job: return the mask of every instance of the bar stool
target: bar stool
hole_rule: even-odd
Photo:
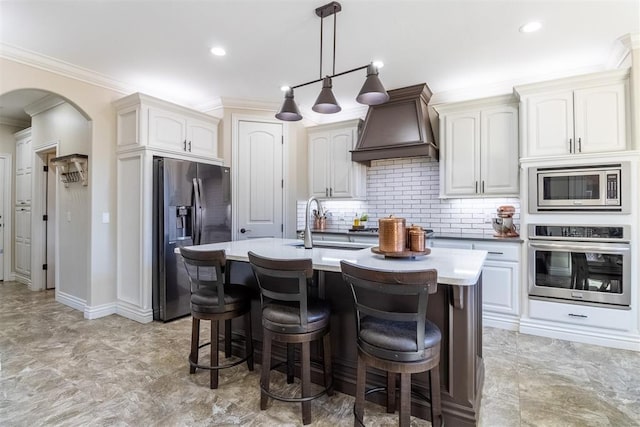
[[[311,424],[311,401],[325,394],[333,395],[332,386],[330,335],[330,307],[324,300],[308,297],[308,287],[312,284],[313,272],[311,259],[272,259],[249,252],[248,256],[261,292],[263,336],[261,386],[261,410],[266,410],[269,397],[280,401],[301,403],[303,424]],[[287,344],[287,383],[293,383],[294,373],[294,344],[301,344],[301,397],[286,397],[270,392],[271,351],[273,340]],[[315,395],[311,395],[311,365],[310,342],[322,338],[323,348],[324,389]]]
[[[433,269],[412,272],[386,271],[366,268],[341,260],[341,268],[344,280],[350,284],[354,298],[358,352],[356,387],[356,399],[354,407],[354,426],[363,426],[366,377],[366,367],[370,366],[387,372],[387,412],[391,413],[395,412],[395,384],[396,374],[400,374],[400,397],[399,426],[409,426],[411,411],[411,374],[429,371],[429,396],[432,426],[440,426],[442,422],[441,409],[439,367],[441,333],[437,326],[426,318],[428,295],[437,292],[437,271]],[[384,390],[384,388],[368,390],[368,393]]]
[[[210,389],[218,389],[218,370],[235,366],[246,361],[249,371],[253,371],[253,347],[250,312],[252,291],[247,287],[237,284],[230,284],[230,269],[226,259],[224,250],[196,250],[181,248],[180,250],[191,285],[191,304],[192,326],[191,349],[189,358],[190,374],[196,373],[196,369],[210,370]],[[231,319],[236,318],[244,315],[245,340],[245,356],[231,363],[219,364],[219,321],[225,321],[225,357],[231,357]],[[200,320],[211,320],[211,337],[210,342],[199,345]],[[199,349],[211,345],[209,365],[198,364]]]

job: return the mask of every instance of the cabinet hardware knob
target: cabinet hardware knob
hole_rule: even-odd
[[[329,188],[329,196],[332,197],[333,197],[333,189],[331,188]]]
[[[581,314],[576,314],[570,313],[568,315],[571,317],[582,318],[586,318],[589,316]]]
[[[248,229],[242,228],[241,227],[240,232],[243,234],[247,232],[249,232],[252,230]]]
[[[578,140],[578,150],[581,154],[581,137],[579,137]]]
[[[185,139],[183,142],[183,150],[186,151],[187,149],[187,142]]]
[[[572,138],[569,138],[569,152],[572,153]]]
[[[188,143],[188,150],[189,152],[193,151],[191,149],[191,146],[192,144],[190,140]]]
[[[478,193],[478,181],[475,181],[475,193]]]
[[[328,197],[329,195],[328,188],[325,188],[325,196]]]
[[[481,186],[481,192],[484,193],[485,189],[484,191],[485,186],[485,182],[483,179]]]
[[[489,254],[499,255],[503,255],[503,252],[492,251],[488,251]]]

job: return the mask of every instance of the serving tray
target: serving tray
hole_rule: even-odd
[[[387,258],[414,258],[418,256],[425,256],[431,253],[431,249],[426,247],[424,251],[413,251],[407,250],[400,252],[384,252],[379,249],[379,247],[371,247],[371,251],[376,254],[383,255]]]

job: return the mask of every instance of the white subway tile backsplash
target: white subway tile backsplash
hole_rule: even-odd
[[[519,225],[520,215],[520,202],[518,198],[447,199],[439,199],[439,162],[426,158],[375,160],[367,172],[367,201],[326,200],[321,202],[324,208],[328,209],[330,213],[327,222],[327,230],[342,231],[351,228],[356,212],[359,216],[366,212],[369,217],[367,227],[377,227],[379,218],[392,214],[406,218],[407,224],[418,224],[442,233],[494,233],[491,224],[485,220],[495,217],[497,207],[501,205],[512,205],[517,209],[513,221]],[[305,201],[297,201],[297,217],[298,229],[304,229]]]

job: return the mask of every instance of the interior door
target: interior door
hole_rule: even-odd
[[[238,190],[237,215],[238,221],[236,238],[240,240],[263,237],[283,237],[283,129],[281,124],[249,121],[238,121]]]
[[[45,289],[53,289],[56,287],[55,278],[55,250],[56,198],[56,175],[55,168],[49,166],[46,175],[46,182],[45,193],[46,195],[45,210],[44,214],[48,217],[45,223],[46,233],[46,265],[47,263]],[[54,151],[46,154],[46,165],[51,165],[50,160],[56,156],[56,152]]]
[[[4,188],[5,184],[4,180],[5,174],[5,158],[0,158],[0,280],[4,280],[4,234],[5,212],[5,199]]]

